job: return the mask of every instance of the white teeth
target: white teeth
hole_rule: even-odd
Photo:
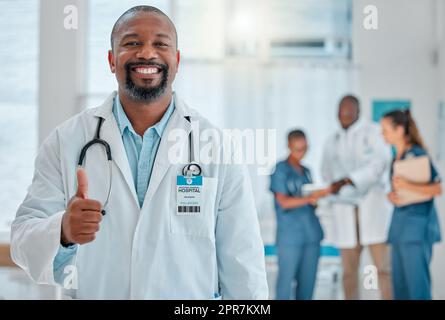
[[[135,70],[137,73],[146,74],[153,74],[158,73],[158,69],[156,68],[150,67],[152,68],[140,67],[139,68],[135,68]]]

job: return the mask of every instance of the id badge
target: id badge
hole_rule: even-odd
[[[176,215],[197,215],[200,213],[201,205],[202,181],[203,182],[202,176],[193,176],[189,177],[180,175],[177,178],[177,206]]]

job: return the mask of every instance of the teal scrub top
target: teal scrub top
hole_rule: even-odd
[[[311,205],[305,205],[297,208],[287,209],[282,209],[276,199],[274,200],[277,222],[277,232],[276,237],[277,245],[290,244],[298,244],[310,242],[320,242],[323,238],[323,232],[317,216],[315,214],[315,207]],[[310,170],[302,165],[302,172],[298,172],[295,168],[290,165],[287,160],[277,163],[274,173],[271,176],[270,191],[274,193],[280,193],[289,196],[298,197],[302,197],[302,188],[304,184],[312,183]]]
[[[432,200],[400,207],[395,207],[389,231],[388,240],[389,243],[417,242],[430,243],[439,242],[441,239],[441,233],[440,226],[434,200]],[[414,145],[402,155],[401,160],[413,157],[425,156],[427,153],[423,148],[418,145]],[[431,174],[430,183],[440,182],[441,179],[430,158]],[[393,171],[391,168],[391,179],[393,175]]]

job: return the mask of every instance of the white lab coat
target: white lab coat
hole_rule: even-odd
[[[393,208],[386,195],[390,188],[389,179],[389,171],[391,163],[391,153],[390,148],[384,141],[378,125],[364,120],[359,120],[347,130],[340,129],[327,140],[324,150],[322,165],[322,176],[325,181],[332,182],[348,176],[353,182],[355,186],[346,186],[342,188],[338,196],[329,197],[330,207],[333,219],[333,237],[332,241],[338,248],[354,248],[357,243],[357,231],[355,215],[355,208],[358,207],[359,217],[359,240],[361,245],[367,245],[386,242]]]
[[[181,172],[183,165],[169,163],[167,155],[172,143],[167,138],[172,129],[182,129],[186,131],[180,151],[184,159],[188,159],[188,134],[192,125],[183,117],[190,114],[192,122],[197,120],[201,130],[215,128],[208,121],[190,109],[174,94],[175,109],[163,134],[142,208],[138,204],[134,183],[119,129],[112,113],[113,93],[100,107],[87,110],[65,122],[53,131],[43,144],[37,156],[33,181],[12,225],[11,240],[11,250],[13,261],[26,271],[34,281],[44,284],[64,283],[63,276],[72,275],[71,268],[67,269],[60,279],[53,273],[53,261],[59,249],[62,216],[69,200],[77,192],[76,166],[81,148],[93,138],[99,116],[105,118],[100,136],[110,144],[114,161],[112,189],[108,207],[95,240],[87,244],[79,246],[75,258],[68,261],[67,265],[75,265],[77,272],[77,290],[73,292],[75,298],[90,299],[210,299],[214,298],[235,299],[267,299],[268,293],[265,269],[264,250],[249,177],[246,169],[243,165],[221,164],[202,165],[204,179],[203,184],[201,213],[197,215],[183,216],[176,215],[176,178]],[[105,200],[109,181],[108,168],[105,153],[101,146],[95,145],[87,153],[85,166],[89,182],[88,196],[92,199]],[[221,145],[221,156],[227,151]],[[198,139],[196,132],[193,139]]]

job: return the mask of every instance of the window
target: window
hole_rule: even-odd
[[[0,21],[0,44],[0,59],[1,63],[0,92],[0,199],[1,206],[0,213],[0,235],[8,229],[18,207],[25,196],[27,187],[31,183],[34,160],[37,150],[37,92],[38,70],[38,38],[39,0],[0,0],[0,10],[2,17]]]
[[[227,8],[227,17],[232,17],[228,25],[227,44],[227,55],[260,55],[270,59],[282,57],[326,57],[349,58],[350,54],[351,30],[352,26],[351,13],[351,0],[297,0],[282,0],[278,1],[266,0],[261,1],[249,0],[227,0],[230,4]]]

